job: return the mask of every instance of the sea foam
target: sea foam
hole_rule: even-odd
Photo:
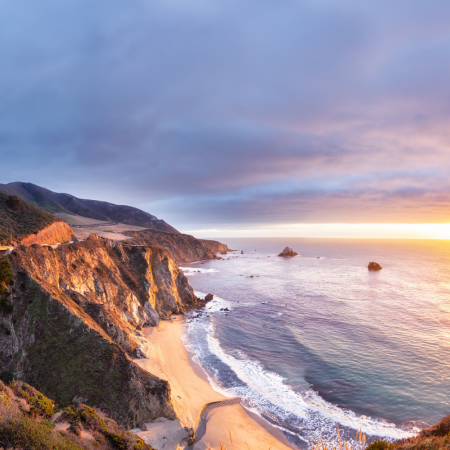
[[[231,354],[224,351],[215,334],[213,323],[209,318],[202,317],[189,322],[183,341],[196,356],[196,360],[204,369],[213,388],[224,395],[231,397],[240,397],[244,402],[245,406],[288,434],[310,444],[319,438],[336,445],[337,437],[336,431],[339,426],[347,439],[351,439],[353,434],[351,430],[362,430],[367,436],[380,437],[390,440],[406,438],[414,435],[420,430],[404,430],[391,423],[366,416],[359,416],[349,410],[345,410],[325,400],[312,389],[308,389],[298,392],[294,391],[280,375],[266,370],[259,362],[252,360],[243,352],[235,351]],[[231,308],[231,303],[216,296],[208,305],[211,314],[225,307]],[[224,366],[220,367],[218,361],[227,367],[238,381],[226,383],[223,378]],[[204,297],[204,293],[196,291],[197,296]]]

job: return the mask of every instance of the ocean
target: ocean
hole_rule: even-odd
[[[220,239],[238,252],[229,254],[219,261],[205,261],[184,265],[183,269],[198,296],[213,293],[214,299],[199,316],[198,310],[189,313],[184,341],[206,373],[214,389],[231,397],[239,396],[246,407],[283,431],[291,443],[299,448],[309,448],[319,437],[330,443],[336,443],[337,427],[346,440],[355,439],[356,430],[362,430],[369,441],[379,437],[390,440],[412,436],[423,426],[434,424],[450,412],[450,241],[437,240],[321,239],[292,238],[234,239]],[[287,245],[300,254],[292,259],[277,256]],[[368,272],[367,264],[374,260],[384,267],[380,272]]]

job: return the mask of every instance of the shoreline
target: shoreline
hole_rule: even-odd
[[[162,321],[158,327],[144,329],[144,335],[148,343],[150,358],[134,360],[139,366],[170,383],[171,389],[171,398],[178,420],[160,419],[156,422],[147,424],[148,431],[135,430],[139,436],[158,450],[176,450],[181,439],[188,435],[183,427],[196,427],[198,415],[203,405],[210,402],[230,399],[215,391],[210,384],[206,374],[198,363],[193,360],[193,354],[184,347],[181,339],[185,331],[185,317],[177,316],[173,321]],[[229,450],[246,449],[248,450],[270,448],[274,450],[298,450],[286,438],[282,432],[239,404],[218,407],[209,412],[206,433],[193,447],[198,450],[206,450],[208,442],[212,449],[220,449],[220,442]]]

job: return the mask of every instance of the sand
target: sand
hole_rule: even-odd
[[[215,401],[225,400],[229,398],[213,390],[200,366],[193,361],[180,340],[185,326],[183,317],[178,317],[170,322],[163,321],[157,328],[145,328],[144,333],[148,341],[150,358],[134,361],[153,374],[169,381],[172,392],[172,400],[179,420],[148,424],[148,431],[137,432],[140,436],[157,450],[176,450],[180,438],[187,435],[183,427],[191,427],[195,428],[200,409],[204,404]],[[210,411],[208,418],[206,433],[200,441],[194,445],[194,449],[202,450],[207,448],[207,442],[214,449],[220,449],[220,442],[229,450],[270,450],[285,450],[293,448],[279,430],[271,426],[254,414],[248,413],[240,404],[223,406]]]

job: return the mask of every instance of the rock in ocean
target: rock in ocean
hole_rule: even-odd
[[[284,257],[293,257],[299,254],[293,251],[293,249],[289,247],[285,247],[285,249],[277,256]]]
[[[371,271],[378,271],[382,269],[382,266],[376,262],[372,262],[374,261],[370,262],[369,262],[368,266],[368,270]]]

